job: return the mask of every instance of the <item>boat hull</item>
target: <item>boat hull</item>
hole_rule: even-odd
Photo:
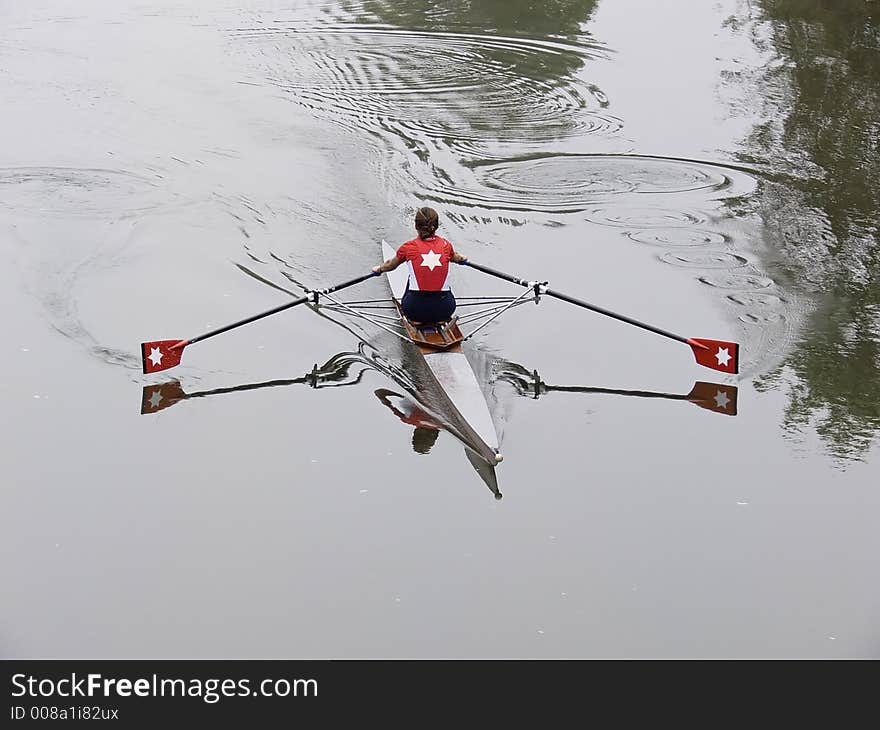
[[[416,341],[411,341],[424,362],[437,395],[441,397],[443,413],[437,414],[449,423],[453,431],[467,448],[492,465],[501,461],[497,433],[483,392],[459,342],[448,347],[430,347]],[[405,323],[405,318],[400,309],[400,301],[406,288],[407,276],[405,269],[399,267],[387,274],[400,317]],[[383,254],[386,260],[395,256],[395,251],[383,240]]]
[[[495,464],[501,461],[497,433],[485,397],[473,371],[460,347],[456,346],[458,350],[429,352],[419,348],[427,366],[443,395],[448,402],[449,410],[456,421],[455,426],[462,434],[465,445],[491,464]]]

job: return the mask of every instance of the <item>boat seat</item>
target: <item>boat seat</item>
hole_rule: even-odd
[[[439,327],[448,326],[452,323],[457,320],[457,315],[454,315],[451,319],[434,322],[420,322],[412,320],[408,320],[411,324],[420,329],[427,329]]]
[[[404,320],[408,327],[406,327],[408,335],[413,342],[435,348],[445,349],[463,341],[463,336],[457,325],[457,316],[453,316],[451,319],[433,323],[414,322],[410,320]]]

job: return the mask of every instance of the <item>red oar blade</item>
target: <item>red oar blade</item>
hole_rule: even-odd
[[[178,365],[181,359],[184,347],[189,343],[184,340],[167,340],[141,343],[143,370],[144,374],[149,374],[169,369]]]
[[[166,383],[144,387],[142,397],[141,414],[153,413],[168,407],[181,400],[185,399],[187,395],[177,381],[172,381]]]
[[[687,397],[689,401],[701,407],[715,412],[733,416],[737,415],[737,398],[738,390],[736,386],[718,384],[706,382],[697,382]]]
[[[690,338],[687,343],[692,347],[697,363],[711,369],[726,373],[735,374],[739,372],[739,344],[732,342],[700,338]]]

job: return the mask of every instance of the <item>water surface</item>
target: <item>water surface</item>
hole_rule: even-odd
[[[5,99],[0,157],[0,290],[6,318],[2,584],[0,652],[9,657],[877,657],[878,468],[880,301],[877,284],[878,16],[871,3],[782,0],[652,3],[641,0],[568,0],[548,7],[522,2],[183,3],[172,0],[69,4],[46,0],[0,6],[0,89]],[[285,301],[292,293],[353,278],[380,260],[380,241],[410,238],[412,211],[423,203],[440,210],[443,234],[473,259],[685,335],[737,340],[743,345],[739,377],[700,369],[685,346],[551,300],[519,307],[484,329],[468,344],[468,355],[487,395],[506,458],[493,475],[478,472],[452,434],[416,433],[386,405],[413,384],[405,348],[375,328],[341,328],[301,307],[187,349],[182,366],[165,377],[140,374],[139,341],[191,336]],[[454,288],[461,297],[517,292],[472,270],[455,270]],[[384,296],[377,280],[351,298]],[[175,403],[158,408],[148,400],[156,391]]]

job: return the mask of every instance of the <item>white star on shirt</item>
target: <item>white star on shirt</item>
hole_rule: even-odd
[[[432,248],[428,253],[422,255],[422,261],[421,266],[428,267],[431,272],[437,267],[441,265],[440,259],[441,257],[439,253],[435,253]]]
[[[159,404],[163,399],[163,397],[160,390],[155,390],[152,394],[148,400],[152,408],[157,408]]]
[[[147,358],[152,362],[153,366],[157,366],[161,364],[163,354],[160,349],[161,348],[156,347],[151,349],[151,353]]]
[[[717,407],[721,408],[726,410],[730,402],[730,399],[725,391],[717,391],[714,397],[715,402]]]
[[[728,348],[723,348],[719,347],[718,351],[715,355],[719,365],[726,367],[731,358]]]

